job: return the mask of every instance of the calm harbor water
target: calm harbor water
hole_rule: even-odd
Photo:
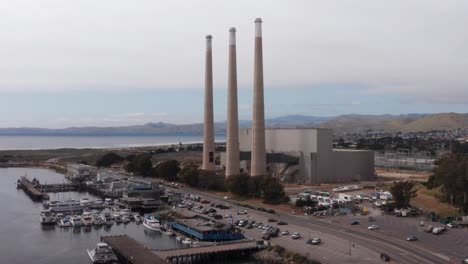
[[[78,233],[72,228],[60,228],[56,226],[42,226],[39,222],[39,214],[42,207],[41,203],[33,202],[21,189],[17,190],[15,184],[18,178],[26,174],[30,178],[36,177],[40,182],[55,183],[61,183],[65,181],[63,175],[48,170],[31,168],[0,168],[0,263],[16,263],[20,264],[31,263],[40,264],[61,263],[74,264],[91,263],[85,249],[95,247],[101,236],[127,234],[150,248],[157,249],[171,249],[183,247],[176,240],[161,233],[147,230],[142,226],[134,223],[114,225],[109,229],[93,227],[89,229],[81,228]],[[79,199],[85,197],[92,199],[97,198],[87,193],[68,192],[64,193],[50,193],[51,200]],[[232,263],[257,263],[253,261],[231,262]]]
[[[176,248],[180,246],[176,240],[158,232],[149,231],[142,226],[134,223],[114,225],[109,229],[94,227],[88,230],[82,227],[77,233],[73,228],[60,228],[56,226],[42,226],[39,222],[39,214],[42,207],[41,203],[34,202],[21,190],[16,190],[15,183],[20,176],[27,174],[30,178],[35,177],[42,182],[53,183],[59,183],[64,181],[63,175],[41,169],[17,168],[0,169],[0,207],[2,211],[0,215],[0,263],[35,263],[39,264],[54,263],[63,263],[72,264],[91,263],[86,252],[86,248],[93,248],[100,239],[100,236],[109,235],[127,234],[151,248],[158,249]],[[86,193],[69,192],[51,194],[51,200],[78,199],[84,197],[97,198]]]
[[[0,150],[27,150],[48,149],[71,148],[115,148],[130,147],[153,146],[173,144],[178,144],[180,141],[182,144],[195,143],[201,143],[203,140],[203,135],[171,134],[166,135],[148,136],[0,136]],[[218,141],[225,141],[225,135],[217,135],[215,139]]]

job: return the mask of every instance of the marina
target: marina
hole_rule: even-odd
[[[87,192],[55,192],[47,193],[51,198],[44,204],[35,202],[28,198],[27,193],[19,189],[11,188],[11,185],[2,185],[0,189],[1,199],[0,203],[10,215],[16,215],[17,219],[12,225],[10,220],[0,218],[3,227],[0,231],[3,235],[12,237],[11,243],[0,249],[4,263],[26,263],[31,259],[37,259],[36,263],[59,263],[66,262],[71,264],[86,263],[92,263],[88,251],[98,248],[96,243],[102,241],[100,237],[110,237],[126,235],[141,247],[148,248],[154,258],[157,251],[166,250],[170,251],[160,254],[171,254],[170,250],[180,250],[186,248],[193,248],[210,247],[215,245],[211,242],[204,242],[191,238],[172,229],[169,222],[156,223],[152,229],[146,227],[142,224],[148,214],[140,214],[127,208],[114,199],[104,199]],[[0,169],[0,180],[15,182],[20,175],[28,175],[37,179],[41,182],[46,182],[51,184],[64,182],[64,175],[43,169],[25,168],[11,168],[7,169]],[[50,252],[60,248],[60,255],[52,255],[44,256],[42,252]],[[29,253],[25,256],[17,250],[21,248]],[[257,263],[255,262],[235,261],[227,263]],[[91,209],[97,205],[102,205],[101,209]],[[150,214],[149,219],[155,221],[154,214]],[[109,244],[114,251],[119,248]],[[132,262],[120,261],[120,263],[134,263]],[[162,263],[166,263],[166,259],[162,259]],[[14,253],[13,257],[10,252]]]

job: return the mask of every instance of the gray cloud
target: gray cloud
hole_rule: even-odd
[[[238,69],[239,87],[251,87],[253,72],[253,19],[261,16],[264,21],[264,50],[265,84],[269,87],[304,85],[337,84],[360,85],[368,87],[370,93],[400,95],[411,100],[458,103],[466,102],[468,98],[468,38],[465,27],[468,23],[468,1],[399,0],[382,2],[370,0],[356,1],[246,1],[155,1],[145,0],[134,2],[115,0],[41,1],[21,0],[0,2],[0,30],[2,37],[0,53],[0,91],[21,90],[27,91],[162,88],[203,88],[204,35],[213,33],[215,85],[219,88],[227,85],[227,47],[228,27],[235,26],[238,30]]]

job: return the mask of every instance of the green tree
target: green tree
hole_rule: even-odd
[[[197,165],[190,163],[181,169],[180,174],[179,172],[179,177],[181,181],[189,185],[194,187],[198,186],[199,179],[199,175],[200,173]]]
[[[416,196],[417,189],[415,187],[416,183],[413,181],[401,181],[393,184],[390,190],[390,191],[393,196],[393,200],[394,198],[396,208],[404,208],[408,207],[411,199],[412,198]]]
[[[96,166],[101,167],[109,167],[114,164],[122,162],[124,159],[120,156],[117,154],[113,152],[109,152],[101,157],[96,161]]]
[[[140,175],[144,177],[151,176],[153,166],[152,163],[151,156],[147,154],[142,154],[135,156],[125,167],[126,170],[135,174]]]
[[[246,196],[248,193],[248,189],[249,175],[243,174],[239,174],[241,175],[233,175],[229,177],[225,180],[225,185],[228,190],[232,193],[241,196]]]
[[[269,204],[278,204],[284,201],[290,200],[289,199],[289,197],[285,194],[284,190],[284,186],[276,179],[271,177],[272,176],[265,176],[264,178],[261,186],[263,195],[263,202]]]
[[[468,157],[461,153],[456,153],[458,154],[447,155],[436,161],[436,166],[433,171],[433,174],[430,176],[426,185],[429,188],[436,188],[441,186],[442,200],[446,202],[452,203],[463,208],[463,204],[468,203]],[[464,213],[468,213],[466,209]]]
[[[161,163],[156,166],[157,174],[161,177],[167,180],[171,181],[175,181],[177,180],[177,176],[181,169],[180,166],[179,162],[176,160],[169,160]]]

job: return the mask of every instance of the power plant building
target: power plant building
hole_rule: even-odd
[[[296,182],[310,184],[323,183],[344,182],[375,180],[374,165],[374,155],[373,151],[363,150],[341,150],[333,149],[333,137],[332,130],[328,129],[304,128],[290,129],[266,129],[265,134],[267,166],[267,170],[268,174],[282,179],[289,182]],[[250,169],[252,129],[241,129],[239,133],[241,168],[244,172],[248,172]],[[225,163],[225,155],[221,155],[221,164]]]

